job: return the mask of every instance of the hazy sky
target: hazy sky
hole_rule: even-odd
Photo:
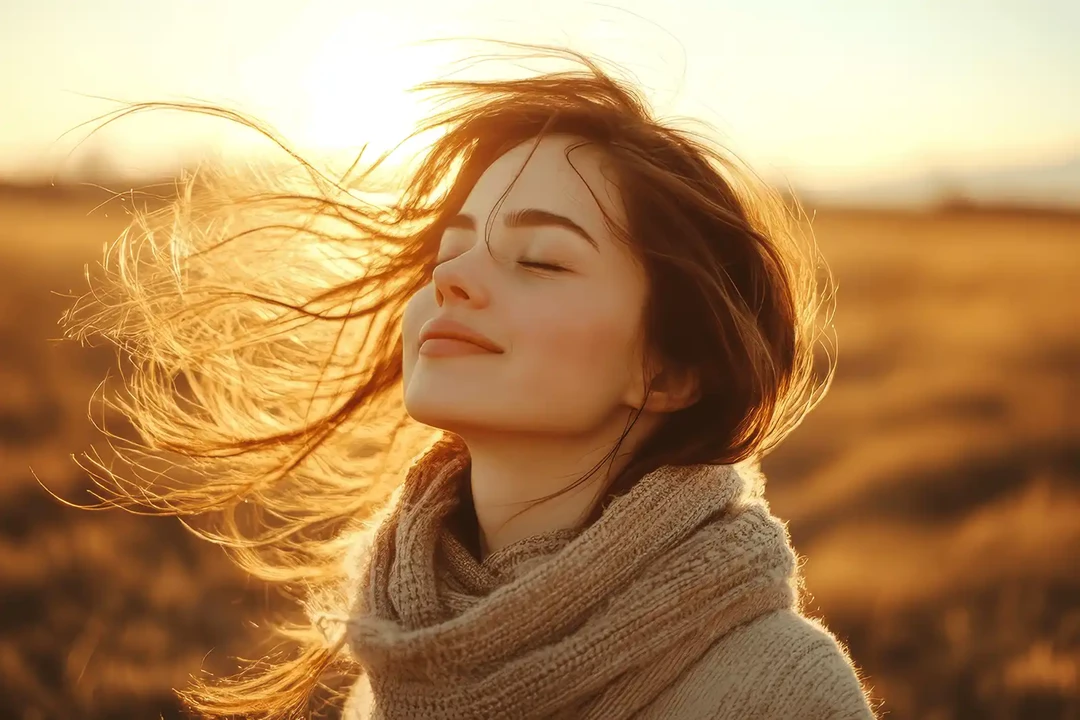
[[[401,89],[436,74],[462,48],[409,48],[415,40],[446,35],[481,35],[513,40],[564,42],[619,63],[637,74],[662,112],[699,116],[721,129],[734,149],[768,170],[781,170],[795,181],[822,184],[880,177],[924,168],[1038,162],[1080,153],[1080,2],[1005,0],[879,0],[872,2],[809,0],[614,0],[605,4],[560,0],[383,0],[4,0],[0,5],[0,174],[31,172],[60,160],[81,134],[56,142],[61,133],[114,107],[81,95],[99,95],[126,101],[196,98],[231,104],[266,119],[303,147],[352,147],[369,138],[380,144],[404,134],[421,110]],[[176,159],[181,150],[203,141],[242,148],[241,138],[217,134],[220,125],[166,113],[123,121],[94,142],[116,151],[119,166],[133,171]]]

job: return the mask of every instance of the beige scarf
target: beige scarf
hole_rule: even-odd
[[[467,481],[468,454],[460,439],[447,435],[426,452],[411,469],[374,534],[346,632],[353,653],[369,678],[376,717],[445,719],[484,718],[628,718],[649,703],[717,640],[735,627],[772,610],[793,607],[796,598],[795,561],[784,526],[770,514],[746,474],[729,465],[666,466],[645,476],[627,493],[613,500],[595,523],[581,531],[559,531],[513,544],[479,563],[452,530],[448,519],[460,502],[460,484]]]

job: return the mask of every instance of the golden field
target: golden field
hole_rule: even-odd
[[[764,462],[773,510],[789,522],[794,544],[804,556],[810,612],[824,618],[848,646],[889,718],[1080,718],[1080,357],[1080,216],[994,211],[911,213],[822,209],[813,220],[814,232],[838,282],[839,367],[831,393],[789,440]],[[90,393],[116,363],[112,349],[58,341],[60,314],[84,288],[83,265],[95,262],[128,221],[118,201],[99,207],[101,192],[0,189],[0,627],[0,718],[181,718],[172,690],[201,669],[229,670],[231,655],[257,656],[258,623],[273,604],[270,593],[232,568],[220,550],[189,535],[176,520],[65,508],[38,486],[34,472],[54,491],[83,502],[88,479],[70,456],[106,445],[88,416]]]

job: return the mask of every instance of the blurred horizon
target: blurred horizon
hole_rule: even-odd
[[[1068,30],[1080,26],[1080,6],[1055,1],[1021,6],[1001,0],[933,5],[884,4],[868,7],[772,0],[748,7],[731,2],[626,0],[610,4],[554,0],[539,7],[502,7],[491,0],[469,0],[452,6],[417,0],[379,9],[358,9],[341,0],[313,0],[302,4],[192,1],[180,6],[111,0],[90,6],[46,0],[0,7],[0,99],[8,110],[0,124],[0,183],[157,179],[206,158],[262,158],[267,146],[219,121],[161,110],[120,120],[87,138],[85,123],[120,107],[117,103],[198,100],[223,105],[267,122],[301,152],[349,155],[366,142],[379,151],[404,138],[428,109],[405,89],[447,73],[453,62],[503,50],[468,42],[423,44],[434,37],[477,37],[567,45],[632,72],[660,117],[689,117],[706,122],[724,145],[749,162],[763,177],[813,200],[859,206],[923,206],[956,197],[973,203],[1080,209],[1080,48]],[[485,67],[483,71],[504,74],[507,68]]]

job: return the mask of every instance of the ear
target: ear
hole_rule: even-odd
[[[671,413],[692,405],[700,398],[700,378],[696,371],[667,367],[653,375],[652,384],[644,401],[643,412]],[[640,388],[636,395],[634,407],[641,407],[645,388]]]

